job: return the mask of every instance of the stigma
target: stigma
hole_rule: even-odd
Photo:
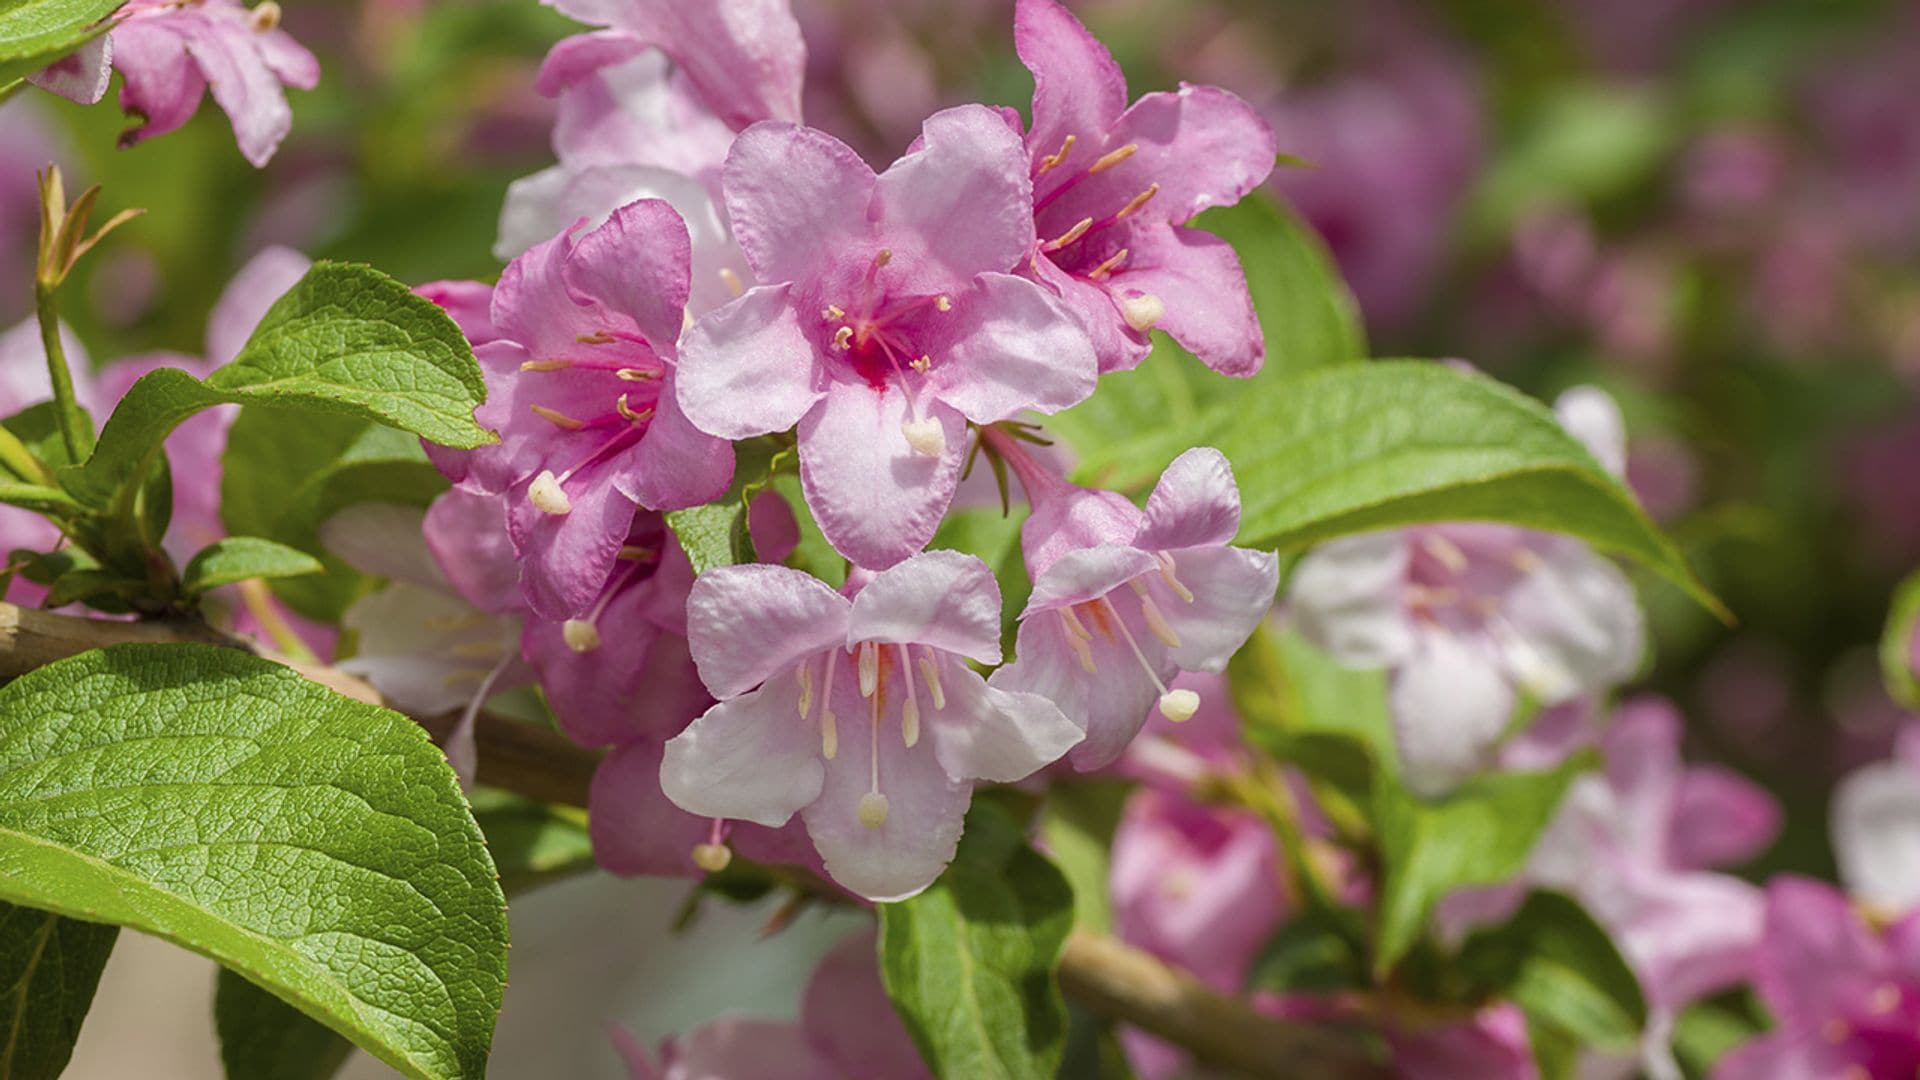
[[[535,478],[529,488],[528,497],[537,510],[548,515],[564,516],[572,510],[570,499],[551,470],[542,470]]]

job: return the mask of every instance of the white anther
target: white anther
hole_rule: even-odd
[[[1169,720],[1176,723],[1185,722],[1194,715],[1200,704],[1200,697],[1196,692],[1188,689],[1172,689],[1161,694],[1158,703],[1159,712]]]
[[[706,873],[718,873],[725,870],[730,864],[732,856],[730,849],[723,844],[704,843],[694,846],[692,853],[693,862]]]
[[[542,470],[529,487],[529,498],[535,508],[543,513],[557,516],[569,514],[571,507],[570,500],[551,470]]]
[[[850,344],[855,332],[852,328],[842,325],[835,333],[833,340],[835,348],[845,351],[850,349]]]
[[[938,667],[931,654],[920,657],[918,664],[927,684],[935,711],[943,710],[945,706],[945,697],[939,674]]]
[[[583,619],[568,619],[563,624],[563,638],[567,646],[576,653],[587,653],[599,648],[602,642],[596,626],[592,621]]]
[[[831,762],[837,755],[838,746],[836,717],[830,707],[823,707],[821,722],[822,752],[823,757]]]
[[[889,813],[888,797],[878,792],[868,792],[861,797],[857,805],[857,818],[862,825],[871,829],[878,829],[886,823]]]
[[[1148,331],[1158,324],[1165,312],[1165,304],[1156,296],[1149,293],[1139,293],[1121,299],[1120,304],[1124,320],[1134,330],[1140,332]]]
[[[744,285],[738,273],[729,267],[721,267],[718,272],[720,278],[732,296],[737,298],[744,293]]]
[[[1180,648],[1181,640],[1176,632],[1167,621],[1161,611],[1150,597],[1142,597],[1143,614],[1150,629],[1159,640],[1170,648]]]
[[[929,457],[940,457],[946,452],[947,445],[943,427],[936,418],[930,416],[914,420],[903,421],[901,431],[909,445],[916,452]]]
[[[878,650],[872,642],[866,642],[859,645],[857,663],[860,694],[864,698],[871,698],[877,690],[879,673],[878,662]]]
[[[904,701],[902,713],[902,735],[904,744],[909,748],[915,746],[919,739],[919,712],[917,701],[910,695]]]

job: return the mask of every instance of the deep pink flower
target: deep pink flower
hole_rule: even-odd
[[[876,569],[896,564],[930,540],[953,494],[966,445],[966,422],[991,423],[1030,409],[1052,413],[1089,395],[1097,373],[1092,351],[1076,318],[1044,288],[1008,274],[1032,247],[1031,189],[1019,140],[992,110],[970,105],[938,113],[926,122],[920,146],[878,176],[843,143],[817,130],[769,121],[743,132],[727,159],[725,185],[731,224],[760,285],[696,322],[682,342],[682,405],[698,428],[729,439],[798,428],[801,475],[809,507],[833,546],[858,565]]]
[[[457,483],[480,494],[508,493],[508,527],[523,561],[521,581],[533,610],[549,618],[567,619],[591,606],[609,577],[633,519],[634,504],[658,510],[698,505],[719,496],[732,478],[732,446],[695,430],[683,416],[675,390],[674,351],[688,295],[688,239],[682,220],[664,202],[646,199],[620,208],[606,223],[576,239],[566,232],[514,259],[495,288],[484,324],[473,314],[469,293],[442,282],[431,291],[460,308],[470,328],[498,335],[475,348],[489,386],[489,400],[474,413],[480,423],[499,432],[501,443],[464,454],[435,455]]]
[[[1239,524],[1240,500],[1229,463],[1217,450],[1190,449],[1167,468],[1142,511],[1115,494],[1068,485],[996,432],[989,433],[994,445],[1017,471],[1035,510],[1021,531],[1027,567],[1035,586],[1018,631],[1015,661],[992,676],[995,687],[1038,693],[1055,702],[1087,731],[1087,739],[1069,757],[1076,769],[1100,769],[1119,757],[1155,708],[1173,720],[1186,720],[1200,705],[1196,692],[1167,686],[1178,671],[1220,671],[1270,609],[1279,574],[1276,555],[1229,546]]]
[[[1764,932],[1755,956],[1755,984],[1778,1029],[1747,1042],[1721,1059],[1714,1069],[1715,1080],[1803,1080],[1858,1076],[1881,1080],[1913,1076],[1920,1067],[1920,915],[1910,915],[1877,932],[1844,895],[1831,886],[1805,878],[1781,876],[1767,887]]]
[[[1430,1027],[1390,1022],[1386,1031],[1396,1076],[1406,1080],[1457,1080],[1468,1076],[1481,1080],[1537,1080],[1539,1074],[1532,1053],[1525,1014],[1515,1005],[1503,1003],[1486,1007],[1470,1019]]]
[[[700,675],[719,703],[668,743],[660,780],[669,798],[692,813],[778,827],[799,811],[834,881],[871,900],[911,897],[931,883],[953,856],[975,780],[1015,782],[1057,758],[1082,736],[1077,726],[1041,696],[993,689],[963,661],[999,661],[999,588],[983,562],[956,552],[935,551],[912,557],[870,579],[851,601],[805,573],[769,565],[720,567],[699,577],[688,603],[689,638]]]
[[[1106,48],[1055,0],[1019,0],[1015,17],[1015,42],[1020,59],[1034,75],[1033,125],[1024,135],[1033,187],[1035,233],[1041,244],[1029,259],[1029,272],[1056,291],[1084,321],[1093,336],[1101,372],[1135,367],[1146,355],[1152,328],[1163,329],[1216,371],[1242,377],[1258,371],[1264,355],[1263,338],[1237,256],[1225,240],[1183,225],[1209,206],[1231,205],[1259,185],[1271,171],[1277,154],[1271,129],[1246,102],[1219,88],[1183,84],[1178,91],[1146,94],[1130,105],[1124,76]]]
[[[120,137],[124,147],[177,129],[193,115],[207,90],[229,117],[242,155],[257,168],[265,166],[291,127],[292,116],[283,87],[313,89],[321,74],[315,57],[279,27],[280,6],[268,1],[250,10],[235,0],[130,0],[121,10],[121,20],[109,33],[33,78],[41,86],[82,103],[97,102],[107,89],[110,67],[122,73],[121,108],[142,121]]]

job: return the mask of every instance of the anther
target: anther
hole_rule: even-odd
[[[1139,293],[1121,299],[1120,305],[1124,320],[1134,331],[1145,332],[1153,328],[1163,316],[1165,311],[1164,303],[1155,295],[1148,293]]]
[[[871,829],[878,829],[886,823],[889,813],[889,807],[887,797],[875,790],[862,795],[857,805],[857,817],[861,825]]]
[[[1161,714],[1171,721],[1178,723],[1191,718],[1201,702],[1197,692],[1185,689],[1169,689],[1148,661],[1117,610],[1109,599],[1103,598],[1096,602],[1101,604],[1140,665],[1160,692],[1158,707]]]
[[[1091,270],[1087,276],[1090,280],[1099,281],[1104,281],[1126,260],[1129,254],[1129,249],[1123,248]]]
[[[1064,139],[1058,151],[1043,158],[1037,171],[1036,175],[1043,174],[1061,165],[1076,142],[1076,136],[1072,134],[1067,134]]]
[[[602,642],[595,623],[589,620],[576,618],[566,620],[563,624],[563,639],[568,647],[575,653],[587,653],[598,649]]]
[[[254,8],[250,14],[249,21],[250,28],[255,32],[264,34],[277,28],[280,24],[282,16],[280,5],[272,0],[266,0]]]
[[[823,757],[830,761],[836,757],[838,748],[837,729],[837,718],[829,706],[825,706],[822,711],[821,723],[822,753]]]
[[[900,670],[904,681],[904,697],[902,713],[902,734],[904,745],[909,748],[915,746],[919,737],[919,713],[909,646],[902,644],[900,648],[901,662]]]
[[[1511,565],[1522,574],[1531,574],[1536,572],[1544,565],[1543,561],[1537,553],[1530,549],[1524,548],[1519,548],[1512,551],[1508,557]]]
[[[628,405],[628,395],[622,393],[616,400],[616,412],[630,423],[641,423],[651,419],[656,411],[651,408],[636,412]]]
[[[658,552],[654,549],[636,545],[624,545],[616,552],[616,559],[628,561],[647,561],[658,557]]]
[[[798,711],[800,719],[805,720],[811,712],[813,693],[811,670],[809,664],[802,664],[797,669],[797,678],[799,686]]]
[[[623,381],[636,382],[644,382],[657,380],[662,377],[662,372],[658,370],[627,367],[622,367],[615,371],[616,377]]]
[[[924,374],[930,369],[931,363],[930,355],[924,354],[919,357],[909,362],[908,366],[920,373]]]
[[[1071,634],[1082,641],[1091,641],[1093,635],[1081,622],[1071,606],[1058,609],[1063,620]]]
[[[833,340],[835,347],[842,350],[848,350],[854,334],[852,327],[842,325],[835,333]]]
[[[586,426],[584,422],[550,408],[533,403],[529,408],[536,415],[565,430],[579,430]]]
[[[873,258],[873,265],[877,268],[887,266],[892,257],[891,249],[880,249]]]
[[[829,321],[836,321],[845,317],[845,311],[836,305],[829,304],[822,312],[822,317]]]
[[[572,362],[564,359],[548,359],[544,360],[526,360],[520,366],[520,370],[524,372],[550,372],[568,369],[572,366]]]
[[[719,276],[732,295],[737,298],[744,293],[744,285],[738,273],[728,267],[721,267],[718,272]]]
[[[943,313],[951,311],[952,307],[952,302],[949,296],[942,294],[935,297],[935,306],[938,311]]]
[[[919,667],[927,683],[935,711],[943,710],[945,706],[945,696],[939,676],[938,667],[930,649],[928,654],[919,658]]]
[[[1187,603],[1193,603],[1195,599],[1194,594],[1176,577],[1176,567],[1172,554],[1165,552],[1158,552],[1155,556],[1162,578],[1181,600]]]
[[[1198,693],[1188,689],[1171,689],[1161,695],[1158,702],[1158,708],[1162,715],[1174,723],[1182,723],[1190,719],[1196,712],[1201,702]]]
[[[1457,575],[1463,573],[1468,569],[1469,561],[1468,557],[1462,549],[1448,537],[1438,533],[1429,532],[1422,537],[1422,545],[1429,554],[1443,565],[1446,570]]]
[[[535,508],[544,513],[557,516],[569,513],[571,509],[570,500],[551,470],[543,470],[535,478],[529,488],[529,498]]]
[[[928,457],[940,457],[946,452],[947,445],[943,427],[935,417],[923,417],[919,419],[904,421],[901,425],[902,434],[913,450]]]
[[[1048,252],[1057,251],[1073,243],[1085,234],[1093,226],[1093,219],[1089,217],[1084,217],[1067,231],[1054,239],[1046,242],[1043,246],[1043,250]]]
[[[729,848],[723,844],[703,843],[694,847],[692,851],[692,860],[700,869],[708,873],[718,873],[724,871],[730,864],[732,855]]]
[[[1177,633],[1167,621],[1161,611],[1150,597],[1141,597],[1143,614],[1149,627],[1158,639],[1170,648],[1179,648],[1182,643]]]
[[[1146,205],[1157,193],[1160,189],[1160,185],[1155,181],[1128,202],[1115,216],[1116,221],[1124,220],[1136,213]]]
[[[581,344],[602,345],[613,343],[616,339],[604,330],[597,330],[589,333],[583,333],[576,335],[576,341]]]
[[[879,670],[878,665],[878,650],[872,642],[864,642],[859,646],[857,657],[859,687],[862,698],[872,698],[878,687]]]
[[[1089,174],[1097,174],[1117,166],[1135,154],[1139,148],[1137,143],[1129,143],[1102,156],[1088,170]]]

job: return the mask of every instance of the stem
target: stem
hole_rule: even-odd
[[[18,437],[4,427],[0,427],[0,464],[13,473],[23,482],[52,486],[54,482],[52,474],[45,466]]]
[[[65,445],[72,462],[78,464],[86,461],[92,449],[93,435],[90,424],[78,405],[70,371],[60,336],[55,289],[46,283],[36,285],[36,303],[38,320],[56,407],[56,415]]]

